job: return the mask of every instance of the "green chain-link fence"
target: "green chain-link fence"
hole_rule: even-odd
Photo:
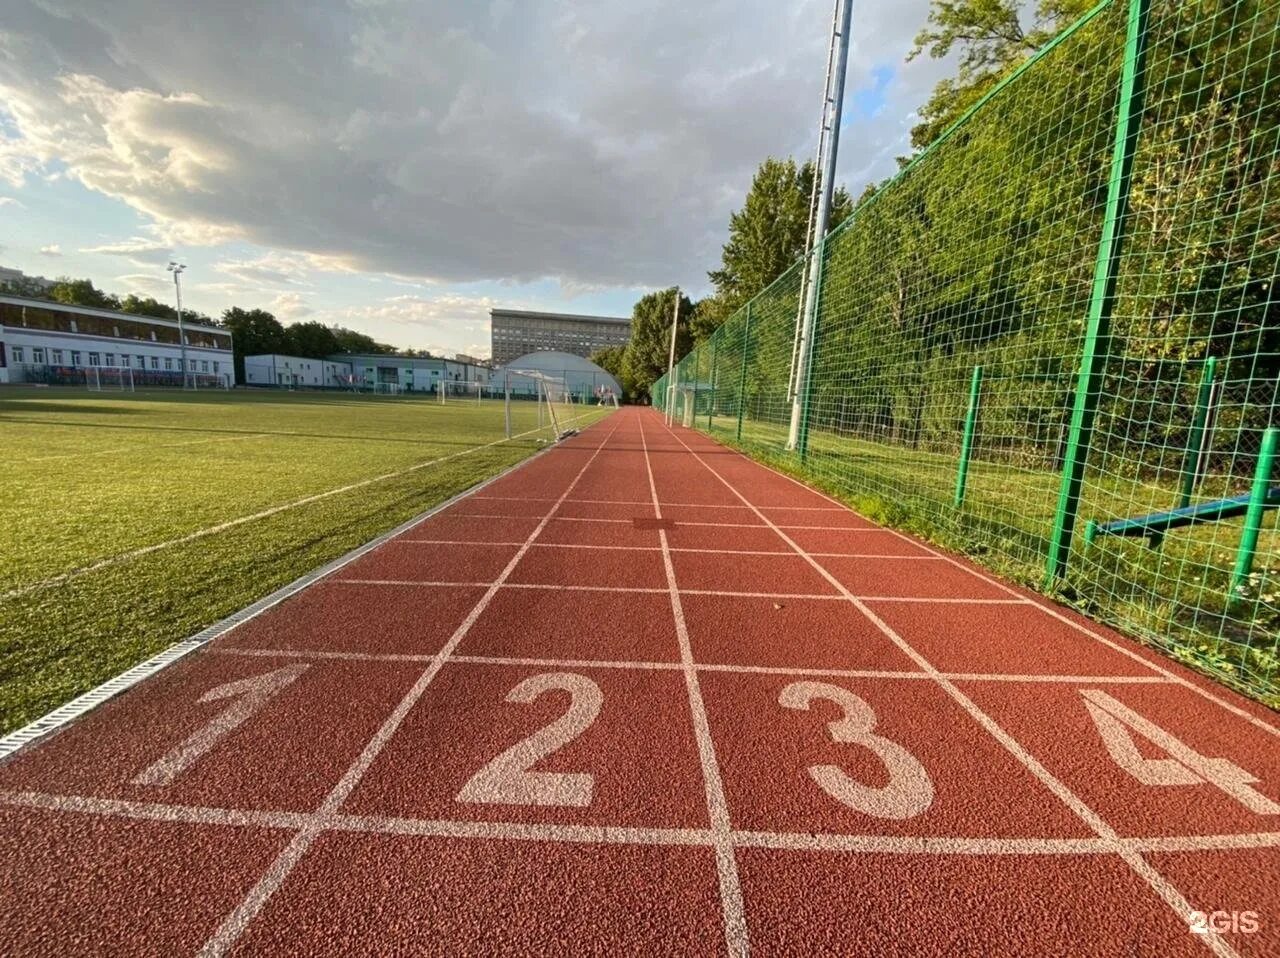
[[[1280,706],[1280,466],[1269,468],[1280,366],[1280,4],[1257,0],[1106,0],[1012,75],[854,212],[820,247],[821,275],[810,376],[800,379],[801,434],[798,449],[786,450],[792,404],[788,392],[802,265],[796,264],[678,364],[674,392],[664,378],[651,390],[660,405],[673,396],[680,419],[842,494],[878,517],[968,552],[1000,573],[1053,591],[1095,616],[1159,644]]]

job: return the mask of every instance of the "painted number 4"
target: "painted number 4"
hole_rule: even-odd
[[[1167,786],[1211,784],[1256,814],[1280,814],[1280,805],[1250,787],[1258,782],[1257,778],[1225,758],[1207,758],[1102,690],[1081,689],[1085,704],[1108,752],[1117,765],[1146,786]],[[1147,758],[1142,755],[1133,738],[1134,732],[1170,756],[1166,758]]]

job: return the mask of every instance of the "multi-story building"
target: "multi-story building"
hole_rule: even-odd
[[[92,369],[129,370],[128,377],[137,385],[183,385],[183,350],[177,321],[113,311],[0,295],[0,383],[81,384]],[[235,386],[231,331],[187,322],[183,326],[188,373],[195,376],[200,385]]]
[[[550,350],[559,351],[586,358],[598,349],[626,344],[630,337],[630,318],[591,316],[494,308],[490,310],[491,328],[492,361],[495,366],[502,366],[528,353]]]

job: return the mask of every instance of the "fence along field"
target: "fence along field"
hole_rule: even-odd
[[[6,440],[0,482],[6,493],[0,506],[0,733],[11,730],[486,477],[513,465],[553,439],[551,418],[533,402],[512,402],[512,440],[506,440],[502,400],[440,403],[435,399],[282,392],[137,393],[122,397],[80,389],[11,391],[0,397],[0,428]],[[603,408],[576,406],[579,427],[606,413]]]
[[[708,431],[854,500],[864,508],[977,556],[997,571],[1055,592],[1090,614],[1152,641],[1279,706],[1280,466],[1271,471],[1261,447],[1276,418],[1280,315],[1275,282],[1280,249],[1280,5],[1252,0],[1107,0],[1014,73],[901,172],[867,198],[820,248],[819,310],[809,378],[800,380],[804,427],[797,450],[785,450],[791,403],[787,389],[802,269],[798,263],[682,360],[676,371],[675,412]],[[668,383],[660,381],[652,394],[665,403]]]

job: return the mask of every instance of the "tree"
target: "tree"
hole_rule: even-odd
[[[665,372],[668,366],[673,308],[676,291],[675,287],[645,295],[634,305],[631,326],[631,337],[625,349],[623,370],[633,397],[638,400],[647,399],[653,382]],[[678,310],[676,356],[677,360],[690,350],[692,344],[689,327],[694,308],[688,298],[681,295]]]
[[[120,309],[126,312],[138,315],[177,320],[177,310],[172,306],[162,303],[151,297],[141,298],[131,292],[120,304]],[[184,311],[184,319],[191,318],[191,314]]]
[[[335,352],[363,354],[387,354],[395,352],[394,347],[380,343],[369,336],[340,326],[336,326],[332,328],[337,347]]]
[[[44,282],[33,277],[23,276],[0,283],[0,293],[27,298],[46,300],[50,298],[50,287]]]
[[[340,351],[337,337],[332,329],[321,322],[314,321],[292,323],[284,332],[284,351],[290,354],[304,357],[321,359]]]
[[[117,297],[97,289],[89,279],[73,280],[67,277],[59,277],[58,281],[49,291],[49,298],[56,302],[65,304],[106,309],[121,309],[121,304]]]
[[[721,267],[708,273],[715,290],[714,296],[700,304],[694,328],[696,341],[704,340],[730,315],[767,287],[803,255],[809,218],[809,206],[813,183],[813,165],[807,162],[798,168],[794,159],[780,160],[768,157],[758,168],[741,210],[731,213],[728,242],[723,246]],[[834,230],[853,208],[849,195],[843,188],[835,190],[828,227]]]
[[[1034,11],[1030,25],[1024,29],[1020,13],[1024,4],[1016,0],[934,0],[927,26],[918,33],[908,61],[926,52],[933,58],[944,58],[956,47],[961,55],[957,77],[942,80],[919,112],[922,121],[912,129],[912,145],[921,150],[934,140],[999,81],[1044,44],[1094,6],[1094,0],[1041,0]]]
[[[224,311],[220,326],[232,332],[234,357],[238,382],[245,382],[244,356],[283,352],[286,340],[285,330],[272,314],[260,309],[245,310],[238,307],[231,307]]]
[[[612,375],[622,387],[624,396],[632,395],[633,391],[630,377],[627,373],[626,366],[626,346],[618,345],[599,349],[591,354],[590,360]]]

